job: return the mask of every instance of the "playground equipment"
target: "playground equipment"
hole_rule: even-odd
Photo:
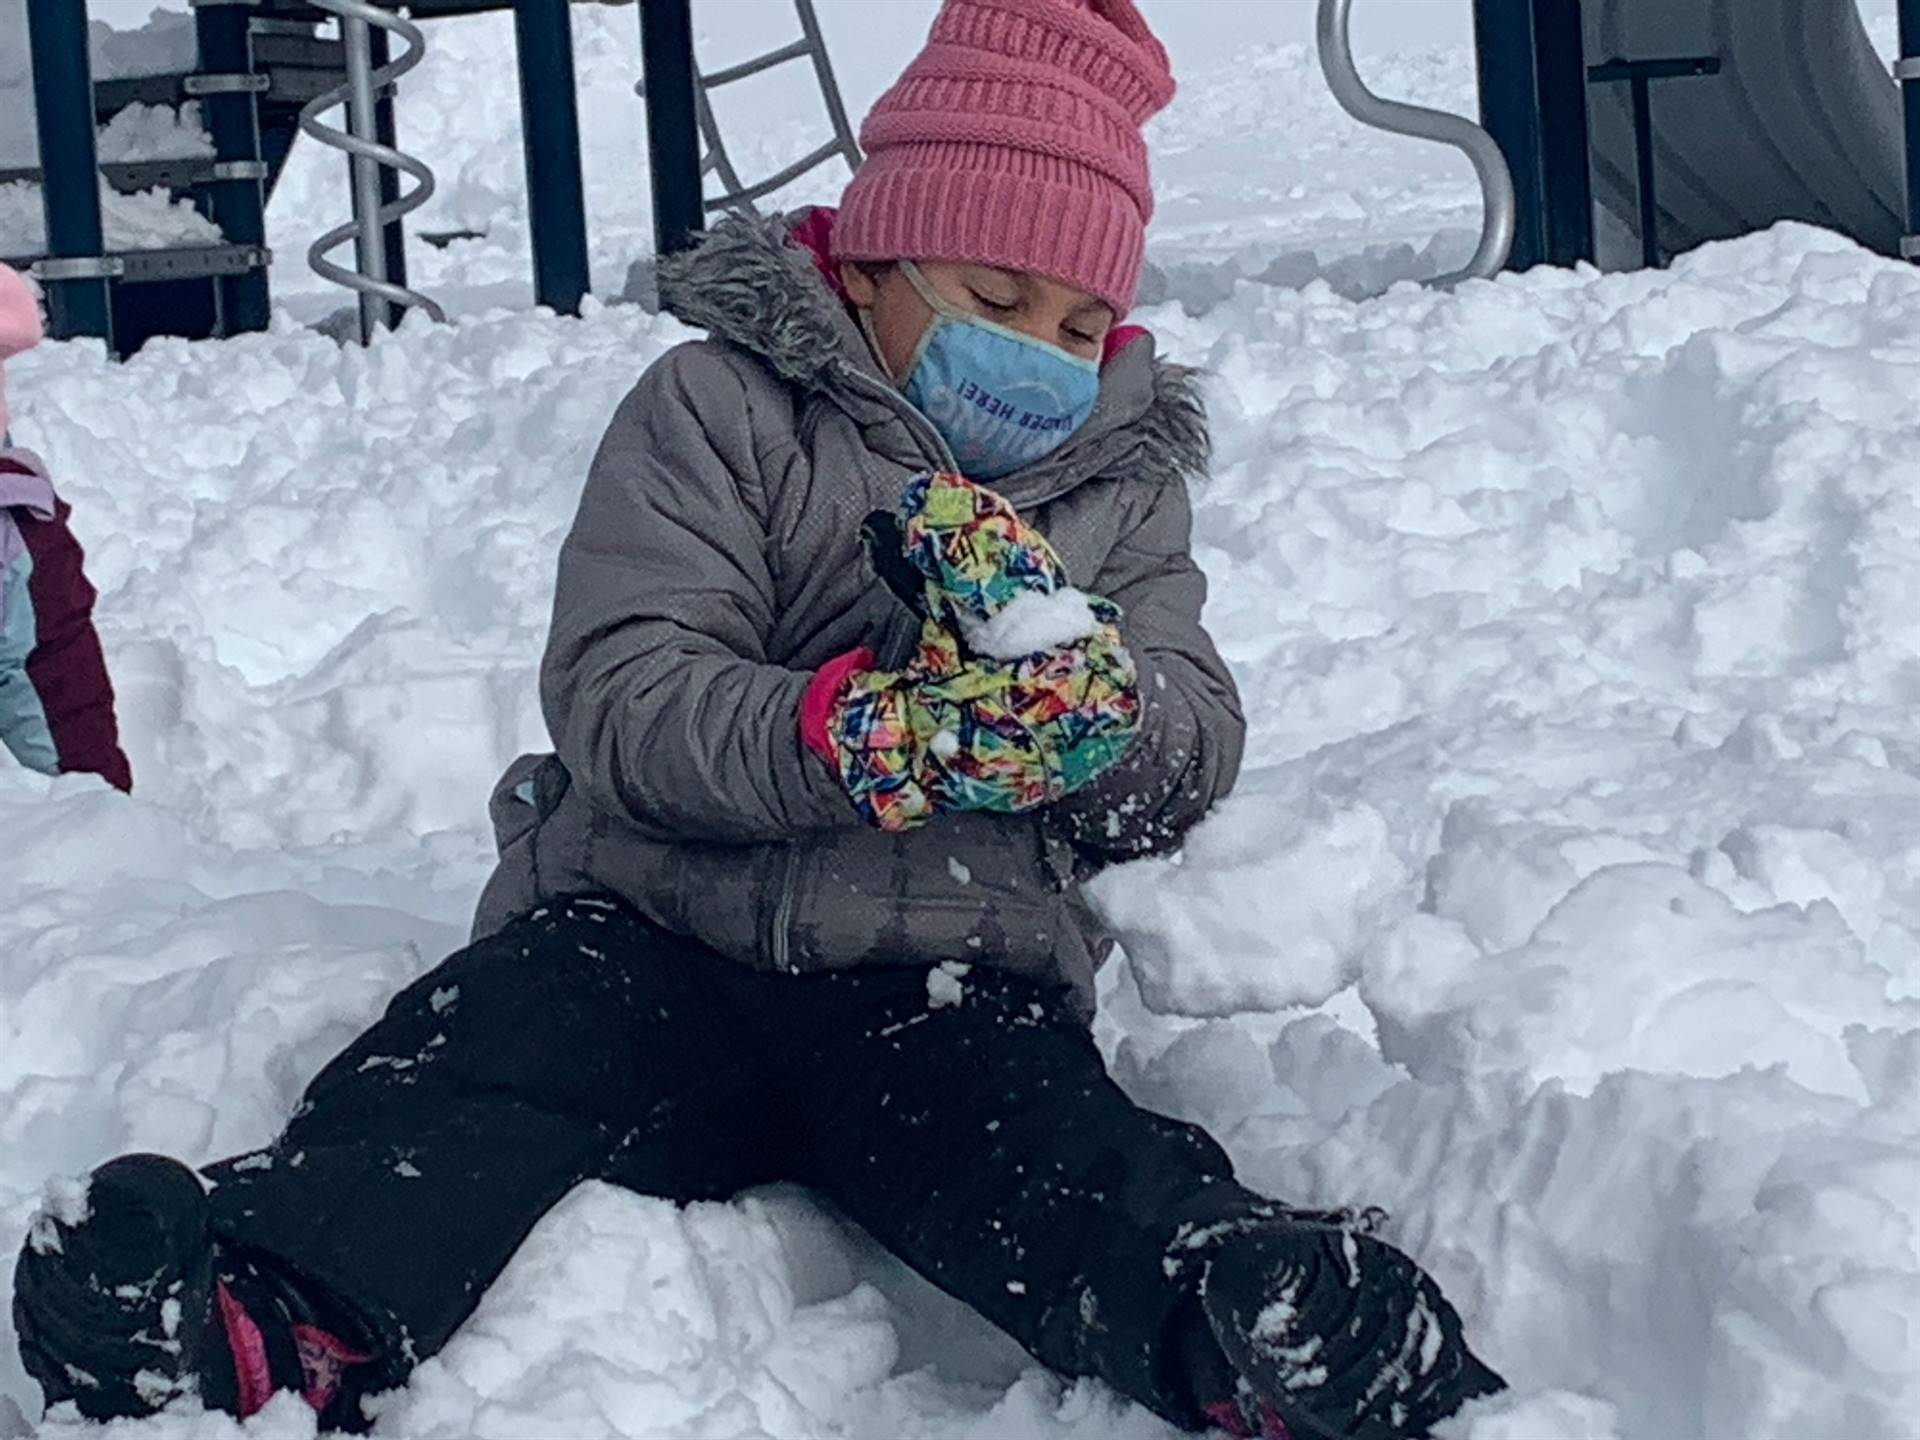
[[[57,335],[116,335],[125,354],[154,333],[224,334],[265,327],[268,317],[263,195],[270,168],[261,145],[259,96],[278,79],[286,92],[301,93],[316,58],[295,46],[257,54],[252,46],[246,9],[205,3],[194,10],[198,63],[195,70],[92,85],[89,71],[86,8],[81,3],[31,4],[26,7],[41,163],[37,171],[0,175],[0,179],[39,178],[45,202],[47,242],[44,255],[0,257],[30,269],[46,285],[52,331]],[[177,104],[199,98],[215,152],[211,161],[165,162],[171,169],[156,177],[152,167],[118,167],[105,178],[128,189],[159,182],[191,197],[220,230],[220,241],[109,252],[104,243],[97,183],[96,123],[135,103]]]
[[[721,192],[704,200],[705,210],[751,210],[755,203],[838,156],[846,161],[850,174],[863,159],[844,108],[812,0],[793,0],[801,32],[800,38],[774,50],[718,71],[696,74],[696,108],[704,149],[700,173],[718,175]],[[728,153],[711,104],[711,91],[801,58],[811,61],[832,128],[832,137],[813,151],[769,176],[750,184],[742,182]],[[644,81],[638,89],[644,95]]]
[[[1372,93],[1359,75],[1351,50],[1350,19],[1352,0],[1321,0],[1318,16],[1317,39],[1321,68],[1339,105],[1361,122],[1390,132],[1450,145],[1464,152],[1474,166],[1484,198],[1482,236],[1473,256],[1463,268],[1436,278],[1434,285],[1448,286],[1468,278],[1489,278],[1505,267],[1513,246],[1516,221],[1516,197],[1511,173],[1502,150],[1486,130],[1463,117],[1437,110],[1386,100]]]
[[[1920,0],[1899,0],[1902,56],[1890,83],[1849,0],[1473,0],[1483,127],[1384,101],[1362,83],[1344,41],[1348,0],[1322,0],[1323,63],[1341,101],[1371,123],[1456,144],[1474,158],[1487,200],[1485,226],[1470,273],[1488,273],[1504,249],[1509,268],[1595,259],[1595,203],[1624,220],[1650,265],[1694,244],[1793,218],[1842,230],[1883,252],[1920,259]],[[307,125],[356,157],[356,220],[322,238],[321,253],[354,237],[358,264],[324,270],[357,289],[369,327],[424,299],[408,290],[400,218],[425,197],[419,187],[402,200],[399,177],[431,178],[395,146],[392,81],[418,58],[417,32],[398,63],[387,52],[395,7],[345,0],[193,0],[198,62],[190,72],[91,82],[85,0],[35,0],[27,9],[41,165],[0,179],[41,179],[47,217],[45,253],[2,257],[44,281],[55,335],[100,335],[124,355],[155,334],[222,335],[265,327],[268,311],[264,207],[304,111],[315,122],[323,101],[349,100],[348,128]],[[694,68],[690,0],[641,0],[638,6],[657,250],[680,249],[717,209],[746,209],[817,164],[859,161],[810,0],[794,0],[801,37],[759,57],[703,76]],[[512,7],[515,18],[536,294],[540,303],[574,314],[589,284],[568,0],[410,0],[414,20]],[[833,129],[831,140],[769,178],[743,182],[719,134],[708,92],[789,60],[811,59]],[[215,151],[213,158],[99,166],[93,127],[131,103],[177,104],[199,99]],[[126,190],[162,185],[193,202],[219,229],[219,241],[110,252],[104,244],[97,179]],[[338,41],[315,33],[319,21],[345,16],[349,27]],[[1497,147],[1512,188],[1510,217],[1489,137]]]
[[[1920,20],[1920,0],[1899,0],[1902,56],[1891,81],[1868,39],[1853,0],[1579,0],[1474,0],[1482,121],[1510,161],[1518,202],[1512,267],[1595,259],[1594,203],[1620,218],[1638,241],[1642,263],[1659,264],[1685,248],[1791,219],[1834,228],[1885,254],[1920,258]]]
[[[264,206],[298,129],[353,156],[355,218],[320,237],[308,252],[313,268],[359,293],[364,334],[409,306],[438,309],[408,286],[401,219],[431,194],[432,173],[396,147],[392,83],[420,60],[421,31],[387,6],[356,0],[193,0],[200,51],[195,71],[93,83],[89,72],[85,0],[27,6],[42,162],[37,169],[0,173],[0,180],[41,179],[48,222],[45,254],[0,257],[34,272],[46,287],[55,336],[99,335],[124,355],[155,334],[226,335],[265,327],[268,316]],[[801,37],[759,57],[703,76],[694,67],[690,0],[642,0],[638,7],[657,247],[662,253],[686,246],[713,209],[745,209],[820,164],[859,159],[811,0],[794,0]],[[564,313],[576,313],[590,283],[568,0],[413,0],[405,7],[413,21],[512,8],[515,19],[536,299]],[[749,183],[739,177],[714,116],[708,92],[799,58],[811,61],[832,128],[831,140],[774,175]],[[132,103],[177,105],[192,97],[203,101],[216,159],[99,166],[93,125]],[[108,253],[103,241],[96,175],[125,190],[162,186],[193,201],[222,231],[221,243]],[[326,257],[351,237],[356,264],[351,271]],[[349,116],[344,130],[318,118],[345,100]],[[314,33],[329,18],[343,25],[338,41]],[[389,34],[407,46],[397,61],[389,55]],[[706,175],[717,176],[719,194],[704,195]],[[412,177],[415,188],[401,195],[400,176]]]
[[[421,308],[439,322],[446,318],[439,305],[389,275],[386,229],[428,201],[434,190],[434,178],[428,166],[380,139],[376,96],[421,63],[426,41],[417,27],[382,7],[357,0],[311,0],[340,19],[346,66],[346,81],[311,100],[298,114],[299,129],[321,143],[351,156],[354,218],[319,236],[308,249],[308,263],[318,274],[359,293],[362,342],[370,342],[376,330],[394,324],[393,306]],[[372,34],[375,27],[399,39],[408,48],[385,64],[375,64]],[[416,181],[414,189],[388,198],[382,195],[382,170],[402,172]],[[356,266],[351,271],[327,259],[327,253],[350,239],[356,243]],[[345,102],[349,127],[344,131],[325,123],[318,117]]]

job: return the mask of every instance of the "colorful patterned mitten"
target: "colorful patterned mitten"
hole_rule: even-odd
[[[919,612],[937,619],[961,637],[967,649],[1007,659],[1093,634],[1099,621],[1080,606],[1076,634],[1068,611],[1068,630],[1038,644],[1019,644],[1019,630],[1033,627],[1008,623],[1012,612],[1041,608],[1049,598],[1073,596],[1064,565],[1045,537],[1025,522],[1002,496],[957,474],[942,472],[918,476],[907,488],[900,506],[900,543],[908,562],[923,580],[926,605]]]
[[[909,830],[939,813],[968,810],[1016,813],[1044,806],[1079,788],[1119,759],[1135,735],[1141,708],[1136,672],[1117,631],[1120,609],[1106,600],[1069,591],[1064,568],[1050,547],[1001,497],[954,476],[934,475],[915,480],[903,503],[898,536],[925,585],[922,628],[917,656],[903,672],[857,672],[837,681],[823,746],[861,815],[883,830]],[[1047,638],[1050,623],[1069,632]]]

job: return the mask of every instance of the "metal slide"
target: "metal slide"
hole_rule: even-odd
[[[1660,245],[1669,254],[1792,218],[1837,230],[1884,254],[1897,255],[1904,227],[1903,132],[1899,88],[1870,41],[1852,0],[1584,0],[1586,62],[1713,56],[1721,61],[1720,74],[1654,81],[1651,90]],[[1633,114],[1626,85],[1595,84],[1588,89],[1595,201],[1639,229]]]

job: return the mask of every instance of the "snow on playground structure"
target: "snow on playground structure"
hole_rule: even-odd
[[[353,223],[302,236],[315,268],[336,281],[395,301],[361,300],[363,331],[429,299],[407,287],[402,216],[432,197],[432,171],[394,144],[392,84],[416,65],[422,44],[417,28],[368,0],[247,0],[247,9],[210,5],[189,18],[161,12],[137,35],[86,34],[86,6],[43,8],[35,33],[43,74],[0,69],[0,122],[24,113],[28,86],[45,112],[70,119],[44,149],[46,232],[32,225],[35,168],[0,169],[0,250],[52,283],[53,334],[99,334],[129,352],[154,333],[231,334],[264,328],[267,312],[263,207],[278,183],[296,101],[301,131],[354,153]],[[1452,114],[1438,118],[1480,165],[1489,202],[1486,235],[1471,270],[1624,258],[1617,234],[1637,235],[1641,261],[1654,265],[1690,246],[1792,218],[1836,228],[1885,253],[1920,256],[1920,0],[1863,0],[1903,8],[1905,44],[1890,83],[1852,0],[1758,0],[1726,7],[1695,0],[1472,0],[1483,133]],[[690,0],[656,0],[640,8],[643,39],[652,225],[659,250],[678,248],[710,212],[779,197],[833,159],[860,162],[811,0],[789,0],[803,37],[768,51],[763,11],[740,25],[760,54],[716,70],[695,68]],[[518,5],[514,37],[528,178],[526,204],[539,302],[572,314],[590,286],[590,249],[568,0]],[[712,103],[714,90],[796,60],[810,60],[829,137],[743,181]],[[129,106],[89,82],[89,50],[108,75],[123,74],[146,46],[153,98],[201,97],[209,133],[163,106]],[[1332,62],[1351,0],[1317,0],[1328,75],[1348,99],[1365,84]],[[113,188],[154,190],[101,203],[74,176],[96,167],[88,115],[114,115],[99,144]],[[418,19],[509,7],[512,0],[424,0],[408,8]],[[358,277],[321,257],[358,227]],[[0,137],[0,166],[27,140],[25,124]],[[347,112],[355,138],[319,120],[335,104]],[[1499,160],[1502,151],[1519,201],[1509,212]],[[212,298],[181,290],[183,277],[212,281]],[[337,18],[342,40],[315,35],[315,22]],[[0,35],[23,28],[0,1]],[[388,33],[403,37],[386,65]],[[475,60],[502,69],[498,50]]]
[[[1672,270],[1606,276],[1547,269],[1441,294],[1404,287],[1362,303],[1182,268],[1307,245],[1336,280],[1366,271],[1363,243],[1470,227],[1474,196],[1340,121],[1304,54],[1280,52],[1194,78],[1158,134],[1172,195],[1154,251],[1178,297],[1142,316],[1175,358],[1208,366],[1219,458],[1196,503],[1212,625],[1241,678],[1253,727],[1249,774],[1181,860],[1115,871],[1098,897],[1128,932],[1131,959],[1108,974],[1101,1036],[1136,1097],[1216,1127],[1251,1183],[1301,1202],[1373,1201],[1455,1296],[1516,1395],[1458,1427],[1471,1440],[1906,1440],[1920,1411],[1920,754],[1911,726],[1920,540],[1910,461],[1920,440],[1920,275],[1796,225],[1685,256]],[[0,909],[0,1229],[18,1236],[45,1180],[133,1147],[211,1159],[266,1140],[318,1065],[459,937],[489,858],[483,791],[504,760],[541,739],[533,685],[557,545],[602,424],[637,372],[688,331],[638,308],[588,305],[581,321],[495,311],[345,349],[294,325],[214,346],[160,342],[123,367],[86,345],[48,346],[15,367],[16,429],[57,463],[91,552],[141,791],[130,804],[85,783],[0,771],[8,903]],[[392,1435],[1168,1437],[1165,1426],[1090,1386],[1063,1390],[791,1191],[688,1210],[592,1186],[550,1216],[459,1338],[392,1400],[379,1428]],[[501,239],[432,256],[439,277],[474,295],[526,261]],[[1379,88],[1444,101],[1467,69],[1462,56],[1393,59]],[[457,202],[484,212],[500,143],[466,115]],[[31,1432],[36,1403],[0,1318],[0,1435]],[[499,53],[504,18],[450,28],[445,93],[457,94],[460,52]],[[1339,155],[1337,190],[1383,225],[1279,188]],[[224,1417],[166,1417],[131,1434],[236,1435]],[[1245,194],[1242,145],[1277,155],[1262,210]],[[311,1415],[284,1400],[250,1434],[311,1435]],[[312,228],[339,208],[338,162],[310,190]]]

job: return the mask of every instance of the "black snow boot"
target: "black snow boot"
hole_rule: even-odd
[[[1218,1351],[1190,1342],[1188,1364],[1202,1412],[1230,1434],[1272,1440],[1420,1440],[1467,1401],[1505,1389],[1505,1382],[1468,1350],[1457,1313],[1428,1275],[1403,1252],[1367,1233],[1365,1224],[1290,1218],[1238,1226],[1219,1239],[1205,1265],[1200,1306]]]
[[[211,1234],[206,1193],[194,1171],[166,1156],[135,1154],[109,1161],[35,1217],[17,1266],[13,1310],[23,1365],[43,1390],[47,1407],[71,1400],[83,1416],[98,1420],[151,1415],[182,1395],[197,1395],[204,1406],[243,1417],[254,1412],[278,1389],[300,1390],[322,1415],[341,1392],[340,1376],[366,1357],[321,1328],[297,1291],[279,1277],[242,1257],[223,1253]]]

